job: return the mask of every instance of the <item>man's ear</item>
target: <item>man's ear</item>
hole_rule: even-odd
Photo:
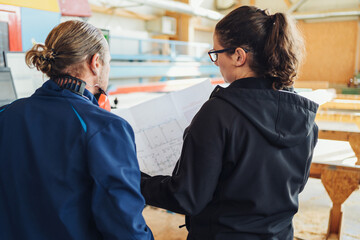
[[[95,54],[91,57],[89,65],[90,65],[90,68],[93,74],[96,76],[99,74],[100,68],[100,57],[98,53]]]
[[[239,67],[245,64],[247,59],[247,55],[245,51],[243,50],[245,49],[243,49],[239,47],[240,48],[236,48],[235,53],[233,55],[233,59],[236,67]]]

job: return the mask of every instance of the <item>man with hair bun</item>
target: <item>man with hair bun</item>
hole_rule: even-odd
[[[292,219],[298,208],[298,195],[303,189],[307,181],[314,148],[317,141],[318,129],[314,121],[318,105],[311,101],[295,93],[292,86],[296,77],[304,50],[302,39],[297,31],[294,21],[281,12],[271,15],[265,11],[252,6],[243,6],[234,10],[217,23],[213,39],[213,50],[209,51],[210,58],[218,66],[225,81],[230,84],[227,88],[217,86],[208,100],[196,115],[184,134],[184,141],[180,157],[171,176],[149,176],[142,173],[141,188],[147,204],[163,208],[186,215],[186,226],[189,232],[187,240],[293,240],[293,230]]]
[[[51,78],[30,97],[18,100],[0,108],[0,240],[98,240],[102,239],[121,240],[153,240],[152,232],[145,223],[142,213],[145,203],[140,191],[140,173],[136,155],[133,130],[125,120],[99,107],[98,100],[106,91],[108,84],[110,55],[108,45],[100,30],[89,24],[79,21],[68,21],[58,25],[49,33],[44,44],[36,44],[26,54],[26,63],[31,67],[35,67]]]

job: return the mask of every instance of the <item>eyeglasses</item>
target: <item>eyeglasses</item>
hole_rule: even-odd
[[[212,62],[216,62],[218,58],[218,53],[221,53],[235,50],[237,48],[224,48],[226,49],[216,50],[210,50],[208,53],[209,56]],[[244,53],[248,53],[250,51],[244,48],[241,48],[246,52]]]

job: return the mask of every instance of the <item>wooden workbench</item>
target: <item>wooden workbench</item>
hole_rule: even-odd
[[[344,202],[353,192],[359,188],[360,180],[360,132],[335,131],[327,130],[319,130],[319,138],[322,139],[342,141],[348,141],[357,158],[356,166],[347,166],[336,164],[312,162],[310,173],[310,177],[320,179],[332,201],[332,207],[330,211],[328,229],[326,239],[340,239],[341,232],[342,212],[341,207]]]

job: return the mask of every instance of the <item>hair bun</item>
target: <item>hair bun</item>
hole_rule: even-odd
[[[55,52],[53,48],[49,49],[45,46],[43,51],[41,52],[44,53],[40,56],[42,59],[42,60],[50,62],[55,60],[57,54]]]
[[[55,60],[56,54],[52,54],[55,52],[53,50],[46,47],[45,45],[41,44],[35,44],[32,48],[32,49],[27,52],[26,57],[26,62],[28,66],[32,68],[34,67],[45,74],[49,75],[51,71],[51,65],[54,60]]]

